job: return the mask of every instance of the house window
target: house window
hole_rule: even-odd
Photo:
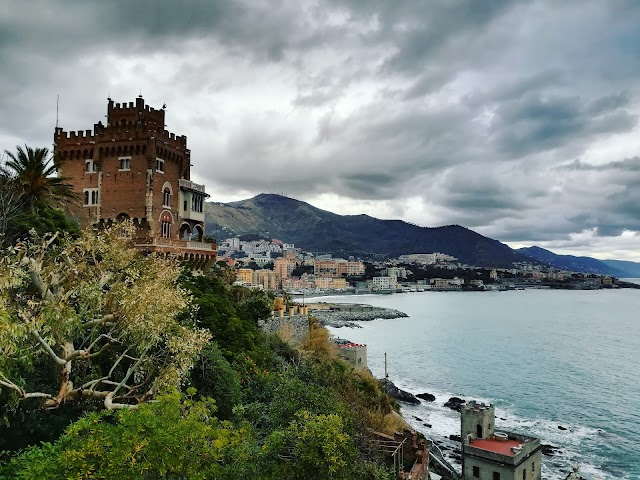
[[[186,211],[187,211],[188,207],[188,202],[185,200],[183,203],[183,210]]]
[[[203,209],[203,197],[199,195],[193,195],[192,198],[192,211],[202,213]]]
[[[171,192],[169,188],[165,188],[163,192],[163,206],[169,207],[170,205]]]
[[[526,468],[527,467],[523,468],[522,475],[522,479],[525,480],[526,480]]]
[[[157,158],[156,161],[156,172],[160,173],[164,173],[164,160]]]
[[[87,189],[84,189],[84,206],[94,206],[98,204],[99,200],[99,190],[96,188],[91,188]]]
[[[94,160],[92,159],[86,159],[85,162],[85,172],[88,173],[93,173],[97,172],[97,166]]]
[[[500,480],[500,473],[498,472],[493,472],[493,480]]]
[[[130,169],[130,163],[131,157],[120,157],[119,160],[119,170],[122,171],[129,171]]]
[[[473,466],[473,477],[478,478],[480,477],[480,470],[478,466]]]

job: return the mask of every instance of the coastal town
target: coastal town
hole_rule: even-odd
[[[251,320],[251,327],[258,327],[265,333],[280,335],[290,327],[294,345],[302,345],[323,326],[354,326],[353,321],[407,317],[403,312],[360,304],[305,304],[305,295],[426,292],[493,291],[527,289],[610,289],[631,286],[611,276],[571,272],[531,262],[521,262],[510,268],[489,268],[462,263],[454,256],[441,252],[406,253],[396,257],[338,258],[323,252],[311,252],[284,240],[263,238],[258,235],[233,235],[219,240],[206,235],[205,187],[192,181],[190,175],[190,152],[186,147],[186,137],[164,131],[165,111],[147,106],[141,96],[134,102],[119,104],[108,98],[107,125],[97,122],[92,130],[67,132],[57,126],[54,133],[56,166],[81,201],[67,205],[68,210],[83,226],[94,225],[98,230],[116,232],[118,239],[150,259],[173,259],[197,277],[213,283],[212,273],[246,296],[257,294],[264,300],[262,316]],[[371,439],[389,466],[392,462],[396,479],[456,479],[460,478],[523,479],[540,480],[543,448],[538,438],[495,430],[495,406],[452,398],[449,407],[461,413],[461,433],[456,451],[461,468],[452,467],[441,453],[438,444],[411,430],[403,419],[395,420],[405,430],[370,431]],[[367,374],[387,400],[389,394],[400,401],[421,402],[413,396],[396,388],[387,377],[378,381],[368,372],[367,345],[321,334],[321,349],[335,350],[337,357],[353,367],[356,377]],[[86,350],[71,352],[67,358],[89,358],[102,352],[109,342],[97,353],[88,352],[102,337],[111,338],[103,333]],[[36,393],[47,400],[49,408],[56,407],[66,399]],[[104,319],[90,320],[87,325],[110,325],[113,315],[107,314]],[[107,409],[111,409],[113,393],[103,392]],[[5,380],[3,384],[28,397],[21,388]],[[302,295],[301,303],[292,299],[293,295]],[[434,401],[428,394],[423,394],[424,401]],[[116,254],[123,254],[123,248],[116,246]],[[124,402],[116,408],[130,408]],[[574,471],[571,478],[582,478]],[[389,410],[384,415],[398,416]]]
[[[352,258],[334,258],[329,254],[306,252],[292,244],[276,239],[244,239],[233,237],[219,241],[217,261],[235,271],[237,284],[249,287],[274,291],[284,290],[292,294],[361,293],[398,293],[432,291],[499,291],[529,288],[588,289],[617,288],[628,284],[608,275],[589,274],[566,271],[533,263],[521,263],[509,269],[501,268],[486,268],[459,263],[455,257],[439,252],[408,254],[391,259],[370,261]]]

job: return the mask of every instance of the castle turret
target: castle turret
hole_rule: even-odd
[[[461,435],[463,439],[470,435],[475,439],[483,439],[492,438],[495,430],[495,406],[490,404],[478,403],[474,401],[470,401],[463,406],[461,412]]]

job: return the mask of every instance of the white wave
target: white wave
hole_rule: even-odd
[[[612,476],[608,475],[599,468],[597,458],[592,458],[582,453],[580,446],[582,441],[603,434],[601,430],[587,426],[567,424],[544,418],[533,419],[520,417],[514,414],[512,408],[496,406],[496,428],[517,432],[540,438],[543,444],[550,444],[558,448],[553,457],[543,456],[543,478],[551,480],[564,480],[572,464],[578,463],[581,467],[580,471],[584,473],[594,480],[614,480]],[[430,438],[437,437],[448,439],[450,435],[460,435],[460,414],[443,405],[451,397],[469,398],[461,394],[455,394],[427,386],[420,386],[406,378],[393,379],[395,385],[415,395],[427,392],[435,396],[435,402],[422,402],[418,405],[402,405],[402,415],[410,426]],[[475,400],[491,404],[491,399],[474,397]],[[456,466],[455,461],[450,457],[449,452],[444,452],[448,460]],[[626,476],[615,480],[624,480],[630,478]],[[558,429],[559,424],[568,430]]]

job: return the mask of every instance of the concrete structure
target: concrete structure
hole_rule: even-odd
[[[132,244],[145,251],[179,254],[203,265],[216,262],[216,245],[204,241],[205,224],[204,203],[207,196],[204,186],[190,181],[191,160],[186,135],[178,136],[165,130],[165,110],[148,107],[141,96],[134,102],[119,104],[108,98],[106,126],[99,122],[93,125],[93,129],[67,132],[57,126],[54,135],[54,155],[60,166],[59,175],[67,179],[81,200],[69,206],[69,211],[85,225],[93,224],[104,227],[126,220],[131,220],[136,229],[122,233],[132,237]]]
[[[356,368],[360,368],[367,369],[367,346],[364,344],[356,344],[348,341],[337,339],[336,341],[336,345],[338,349],[338,355]]]
[[[480,479],[485,480],[541,480],[541,469],[542,457],[541,444],[539,439],[509,432],[496,432],[495,427],[495,406],[472,401],[465,404],[461,410],[462,470],[464,480]]]

